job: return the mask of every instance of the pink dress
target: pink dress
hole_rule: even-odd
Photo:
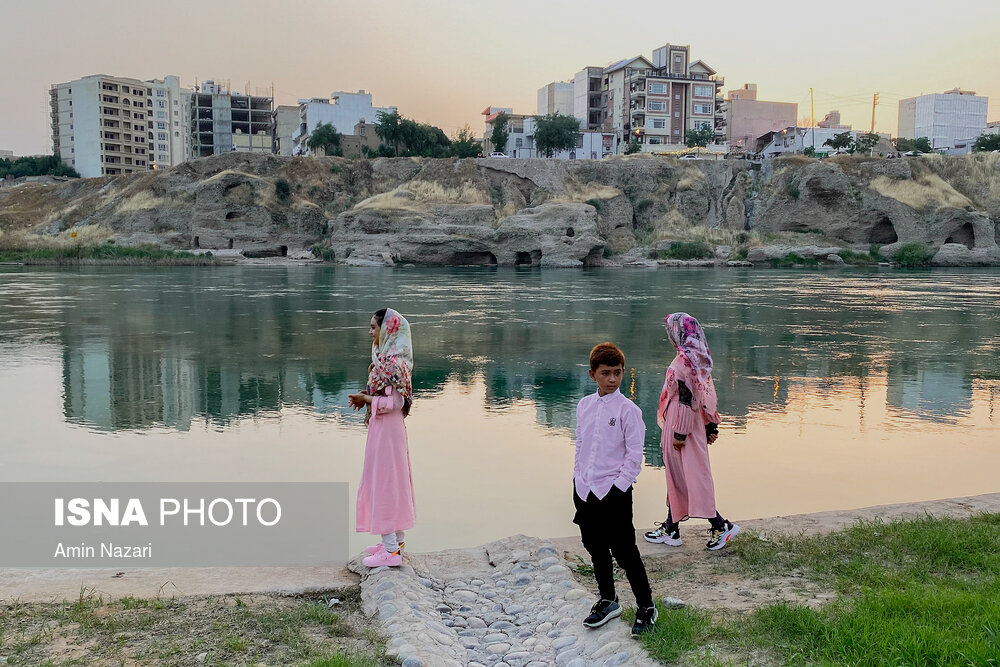
[[[710,419],[717,423],[718,414],[707,415],[696,394],[692,399],[690,408],[679,401],[678,380],[683,381],[691,389],[694,385],[691,369],[677,356],[670,366],[666,385],[667,393],[666,412],[661,434],[661,446],[665,467],[668,496],[667,500],[673,521],[681,521],[690,517],[713,518],[717,515],[705,425]],[[687,434],[685,446],[679,451],[673,448],[673,433]]]
[[[407,530],[415,526],[415,505],[407,438],[402,411],[404,398],[390,386],[385,388],[384,395],[374,396],[371,403],[372,413],[369,423],[362,477],[358,490],[356,508],[356,531],[384,535],[400,530]]]

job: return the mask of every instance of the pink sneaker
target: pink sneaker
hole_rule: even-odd
[[[391,554],[383,549],[375,554],[365,557],[362,562],[366,567],[374,568],[382,566],[397,567],[402,564],[402,557],[400,552],[396,552]]]
[[[385,549],[384,545],[380,542],[379,544],[371,546],[365,548],[365,552],[370,555],[373,555]],[[401,554],[405,549],[405,542],[399,544],[399,549]]]

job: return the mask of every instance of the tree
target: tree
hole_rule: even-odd
[[[916,151],[926,153],[933,152],[928,137],[922,137],[915,139],[910,139],[898,137],[894,141],[896,150],[902,152]]]
[[[861,153],[871,153],[874,148],[878,143],[879,139],[879,135],[875,133],[860,133],[857,136],[850,149],[849,149],[852,153],[856,152]]]
[[[579,120],[571,115],[565,115],[556,113],[536,117],[535,144],[539,153],[545,153],[546,157],[551,157],[554,152],[577,148],[579,135]]]
[[[318,123],[314,130],[307,141],[308,148],[315,153],[322,150],[324,155],[342,155],[341,142],[341,136],[336,129],[331,123]]]
[[[495,116],[492,126],[492,131],[490,139],[494,152],[504,152],[505,150],[509,135],[507,128],[510,119],[507,113],[501,111]]]
[[[697,146],[706,147],[714,138],[714,130],[707,124],[703,124],[695,129],[686,131],[685,136],[685,142],[688,148],[692,148]]]
[[[974,152],[984,152],[1000,150],[1000,134],[992,134],[982,133],[977,139],[974,145]]]
[[[624,151],[624,154],[628,155],[640,152],[641,148],[641,145],[637,138],[633,136],[628,143]]]
[[[816,151],[813,146],[807,146],[803,151],[804,156],[809,157],[815,157]]]
[[[475,157],[482,152],[482,144],[474,137],[472,129],[467,123],[464,127],[457,131],[451,142],[449,154],[454,157],[463,158]]]
[[[399,157],[399,146],[402,138],[400,125],[401,123],[401,116],[395,111],[389,113],[381,111],[377,113],[375,128],[376,134],[388,145],[392,148],[395,156]]]
[[[25,176],[38,176],[42,175],[61,176],[80,178],[79,173],[71,167],[63,163],[61,159],[55,155],[50,156],[30,157],[21,157],[14,160],[0,159],[0,178],[19,178]]]
[[[834,150],[845,149],[850,150],[854,142],[853,138],[850,132],[836,133],[833,138],[825,140],[823,144],[825,146],[831,146]]]

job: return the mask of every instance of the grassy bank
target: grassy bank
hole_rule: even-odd
[[[690,607],[676,610],[661,609],[661,623],[643,640],[650,654],[668,663],[692,665],[840,665],[856,667],[958,667],[1000,665],[1000,514],[984,514],[968,520],[924,518],[910,521],[861,523],[838,533],[816,537],[744,535],[715,562],[720,575],[736,572],[751,577],[802,575],[836,591],[837,599],[818,607],[785,603],[767,604],[747,613],[715,612]]]
[[[93,264],[128,265],[211,265],[219,262],[210,255],[196,255],[191,253],[163,250],[155,246],[143,246],[123,247],[108,243],[97,245],[75,245],[51,247],[16,248],[0,248],[0,262],[14,262],[29,265],[70,265]]]
[[[302,599],[269,596],[220,596],[188,600],[123,598],[110,603],[86,590],[76,600],[45,604],[11,604],[0,606],[0,656],[13,665],[258,665],[307,665],[311,667],[378,667],[389,664],[379,638],[360,621],[358,590],[330,592],[343,600],[335,611],[328,608],[324,596]]]

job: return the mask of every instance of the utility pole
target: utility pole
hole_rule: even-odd
[[[810,88],[811,115],[812,146],[815,151],[815,126],[816,128],[815,118],[813,88]]]
[[[878,104],[879,98],[879,92],[876,92],[873,97],[872,118],[871,129],[871,133],[874,133],[875,119],[875,108]]]

